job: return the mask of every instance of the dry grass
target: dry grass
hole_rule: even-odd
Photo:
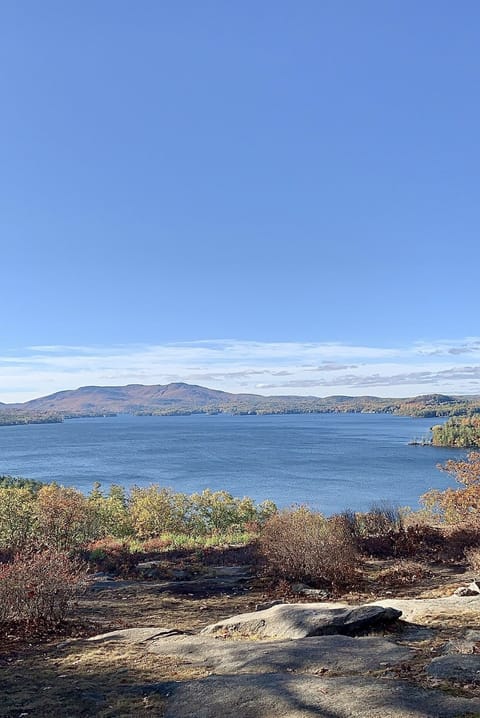
[[[376,576],[376,582],[383,587],[399,587],[411,585],[417,585],[421,580],[432,576],[432,572],[423,564],[418,562],[410,561],[402,559],[391,563],[391,565],[381,569]]]
[[[480,548],[476,547],[465,550],[465,557],[470,567],[476,572],[480,571]]]
[[[17,718],[22,714],[38,718],[57,716],[97,716],[101,718],[123,716],[143,716],[160,715],[163,703],[162,690],[158,685],[165,681],[186,680],[205,677],[207,673],[204,669],[186,664],[173,657],[160,658],[148,653],[144,645],[131,646],[113,642],[97,646],[84,641],[77,641],[59,649],[53,649],[44,654],[38,653],[29,657],[17,657],[2,667],[1,681],[2,701],[2,716]]]

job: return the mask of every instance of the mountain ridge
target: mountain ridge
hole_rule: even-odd
[[[248,393],[233,393],[184,382],[173,382],[166,384],[134,384],[105,386],[89,385],[70,390],[63,390],[22,403],[6,404],[0,402],[0,417],[10,413],[14,415],[67,417],[123,413],[144,414],[233,413],[238,414],[317,413],[351,412],[366,413],[394,413],[418,416],[451,416],[480,411],[480,396],[455,396],[436,393],[407,398],[390,398],[370,396],[350,397],[342,394],[326,397],[287,395],[276,395],[266,396]]]

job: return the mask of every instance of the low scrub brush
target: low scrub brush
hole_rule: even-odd
[[[87,575],[85,566],[77,560],[72,560],[67,553],[50,548],[41,551],[27,550],[17,554],[11,562],[0,565],[0,623],[11,623],[24,624],[31,631],[56,626],[64,620],[75,597],[84,590],[87,584]]]
[[[280,512],[271,518],[263,528],[259,541],[259,551],[268,574],[280,580],[305,582],[314,586],[330,586],[334,588],[344,587],[353,584],[358,575],[359,558],[352,535],[343,517],[337,516],[328,519],[319,513],[302,507],[297,509]]]

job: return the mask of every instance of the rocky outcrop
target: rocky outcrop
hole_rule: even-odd
[[[297,640],[259,641],[218,639],[207,635],[163,637],[155,636],[149,646],[150,651],[160,656],[175,656],[186,662],[200,664],[219,674],[294,672],[323,674],[327,672],[359,674],[393,665],[412,658],[413,651],[380,637],[355,638],[339,635],[313,637]]]
[[[400,617],[402,611],[392,608],[375,605],[368,605],[356,607],[333,603],[306,603],[304,604],[280,604],[259,612],[240,614],[206,627],[202,633],[228,635],[255,636],[263,638],[277,638],[298,639],[313,636],[337,634],[354,635],[371,628],[391,623]]]
[[[480,607],[478,598],[457,595],[442,599],[420,600],[390,600],[355,607],[336,603],[277,604],[258,607],[258,611],[233,616],[210,626],[198,634],[157,627],[125,629],[93,637],[90,641],[138,644],[162,661],[173,658],[176,664],[193,667],[206,677],[134,686],[143,695],[158,693],[165,698],[165,718],[334,718],[456,718],[480,715],[480,654],[476,653],[480,631],[460,630],[443,647],[443,654],[432,657],[431,646],[436,653],[442,650],[437,623],[459,602],[471,612]],[[452,694],[451,689],[467,686],[473,698]],[[401,610],[418,621],[412,625],[404,621]],[[388,639],[381,635],[387,625]]]
[[[480,654],[457,654],[455,655],[447,655],[434,658],[427,667],[427,672],[429,676],[441,680],[451,681],[463,684],[476,684],[480,685]]]
[[[367,605],[373,605],[396,609],[402,612],[402,620],[425,625],[447,625],[452,621],[457,621],[461,619],[472,619],[477,621],[480,614],[480,595],[458,595],[454,595],[430,599],[383,599]]]
[[[451,696],[439,690],[425,690],[403,681],[365,677],[347,677],[325,678],[317,676],[276,673],[259,675],[212,676],[201,680],[169,685],[164,691],[169,694],[164,718],[280,718],[399,718],[456,718],[478,712],[480,708],[480,702]]]

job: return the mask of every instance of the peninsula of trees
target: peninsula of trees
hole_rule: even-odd
[[[171,383],[166,385],[88,386],[73,390],[67,390],[19,404],[0,404],[0,425],[53,422],[60,422],[67,418],[114,415],[118,414],[157,415],[221,414],[248,415],[322,413],[383,413],[419,417],[468,417],[480,413],[480,396],[458,396],[438,394],[423,395],[412,398],[384,398],[372,396],[351,397],[342,395],[325,397],[284,395],[280,396],[266,396],[251,394],[235,394],[184,383]]]
[[[480,448],[480,416],[476,415],[472,415],[464,417],[452,417],[443,424],[432,427],[432,439],[431,443],[435,446],[440,446],[460,448]]]

